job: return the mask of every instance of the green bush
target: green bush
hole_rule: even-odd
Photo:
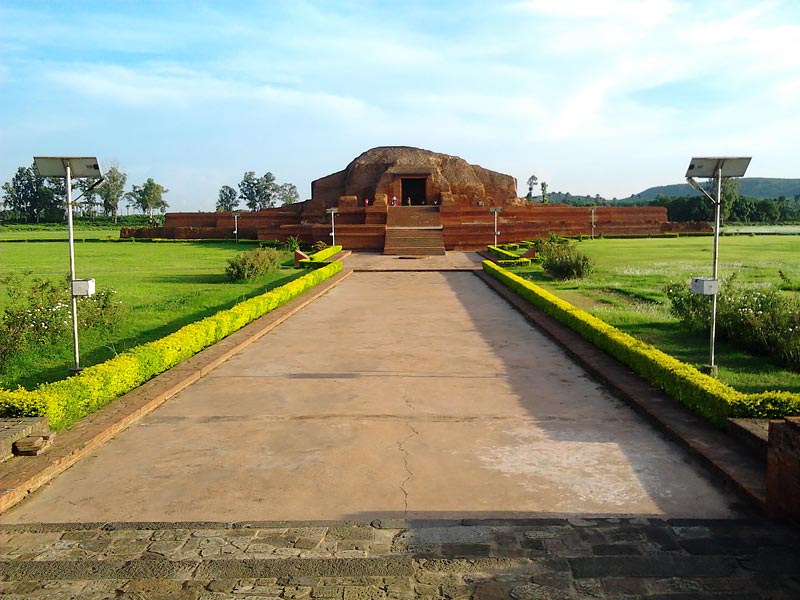
[[[497,260],[496,263],[501,266],[507,268],[512,267],[519,267],[528,266],[532,263],[530,258],[521,257],[513,260]]]
[[[503,248],[499,246],[490,245],[486,248],[489,252],[500,259],[507,260],[515,260],[519,258],[518,255]]]
[[[67,337],[71,323],[71,301],[69,276],[59,282],[31,276],[30,272],[7,274],[0,276],[0,283],[4,292],[4,309],[0,317],[0,374],[14,356],[31,350],[46,351]],[[78,315],[80,327],[84,329],[99,328],[110,329],[119,322],[121,303],[114,300],[115,291],[111,289],[100,289],[94,296],[78,298]]]
[[[800,303],[781,293],[777,287],[763,288],[744,287],[737,284],[735,275],[722,282],[717,299],[717,330],[720,336],[731,341],[734,345],[753,354],[769,356],[794,370],[800,370]],[[692,294],[688,284],[672,282],[664,289],[670,301],[670,312],[688,327],[696,329],[710,329],[711,296]]]
[[[777,418],[789,415],[800,415],[800,395],[787,392],[771,391],[757,394],[744,394],[661,351],[621,331],[526,280],[489,261],[484,261],[483,268],[487,273],[496,278],[522,297],[574,330],[595,345],[630,367],[641,376],[717,426],[724,427],[727,417]]]
[[[7,390],[0,388],[0,417],[47,416],[54,431],[64,429],[160,373],[165,371],[251,322],[298,296],[304,292],[341,271],[343,265],[338,261],[310,272],[280,287],[184,327],[160,340],[138,346],[103,363],[86,368],[75,376],[59,381],[41,385],[34,390]]]
[[[590,258],[579,251],[574,245],[556,242],[542,244],[537,253],[544,271],[554,278],[559,280],[584,278],[589,275],[593,269],[593,262]]]
[[[301,248],[301,239],[297,236],[290,236],[282,243],[282,248],[287,251],[293,252]]]
[[[228,260],[228,265],[225,270],[226,274],[231,281],[236,281],[249,280],[275,272],[281,268],[281,259],[280,252],[273,248],[256,248],[241,253],[234,257]]]

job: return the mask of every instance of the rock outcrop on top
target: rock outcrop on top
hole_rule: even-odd
[[[353,160],[345,169],[312,182],[312,199],[329,207],[336,206],[340,196],[355,196],[358,200],[373,199],[382,194],[402,198],[402,179],[425,179],[426,197],[429,204],[480,205],[499,205],[515,203],[517,199],[516,180],[511,176],[489,170],[477,165],[472,165],[459,157],[407,146],[384,146],[368,150]]]

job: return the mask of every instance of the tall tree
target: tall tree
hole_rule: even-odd
[[[163,211],[168,207],[168,203],[164,200],[163,195],[169,191],[161,185],[155,182],[152,178],[148,178],[142,186],[134,185],[132,191],[125,195],[132,201],[132,204],[147,214],[150,219],[151,223],[154,222],[153,214],[155,210]]]
[[[548,188],[548,184],[544,181],[543,180],[540,184],[542,195],[541,193],[542,199],[542,203],[548,203],[548,198],[547,194]]]
[[[97,189],[97,193],[102,200],[103,210],[106,215],[113,215],[115,224],[117,222],[117,218],[119,207],[119,203],[124,194],[124,190],[127,179],[127,174],[120,170],[117,165],[111,165],[107,171],[105,176],[105,180]]]
[[[290,183],[283,183],[277,189],[276,198],[281,205],[293,204],[299,200],[299,196],[298,191],[295,185]]]
[[[528,193],[526,197],[528,201],[533,201],[533,188],[538,184],[538,179],[536,175],[532,175],[527,179],[527,184],[529,189]]]
[[[236,210],[239,204],[239,200],[237,192],[235,189],[227,185],[223,185],[220,189],[216,206],[216,212],[230,212]]]
[[[65,211],[65,201],[66,193],[64,181],[60,179],[45,179],[38,174],[34,166],[29,167],[19,167],[12,180],[3,184],[3,205],[18,217],[28,222],[57,222],[63,220]]]
[[[278,187],[273,174],[269,171],[257,179],[254,171],[249,171],[244,174],[242,181],[239,184],[240,197],[251,211],[261,210],[275,206]]]

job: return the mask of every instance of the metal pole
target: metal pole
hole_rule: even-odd
[[[235,221],[235,227],[234,231],[237,245],[238,243],[238,219],[239,215],[235,213],[234,217]]]
[[[497,246],[498,240],[497,219],[498,212],[495,210],[494,212],[493,210],[494,216],[494,245]]]
[[[718,256],[721,215],[721,193],[722,171],[721,163],[717,171],[717,189],[715,207],[715,219],[713,249],[713,259],[712,278],[716,281],[718,278]],[[710,345],[710,371],[712,375],[716,375],[717,369],[715,362],[715,344],[716,324],[717,302],[717,292],[711,296],[712,298]]]
[[[73,219],[72,202],[71,168],[68,161],[65,161],[66,177],[67,209],[68,233],[70,265],[70,288],[72,320],[74,358],[74,366],[73,371],[78,372],[81,370],[80,366],[78,332],[77,299],[73,292],[73,283],[76,278],[74,251]]]
[[[331,226],[332,230],[331,232],[332,242],[332,246],[336,246],[335,237],[335,214],[332,210],[331,213]]]

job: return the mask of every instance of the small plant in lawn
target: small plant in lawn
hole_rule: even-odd
[[[301,241],[299,237],[295,236],[290,236],[282,245],[283,249],[288,251],[293,252],[301,248]]]
[[[593,268],[593,262],[590,258],[579,251],[574,245],[557,242],[542,243],[538,253],[543,269],[551,276],[556,279],[577,279],[585,277],[590,274]]]
[[[319,252],[326,249],[328,246],[325,241],[321,240],[319,240],[313,244],[313,248],[314,252]]]
[[[238,281],[249,280],[275,272],[281,268],[281,256],[279,251],[273,248],[256,248],[242,253],[228,260],[228,265],[225,270],[227,277],[232,281]]]

